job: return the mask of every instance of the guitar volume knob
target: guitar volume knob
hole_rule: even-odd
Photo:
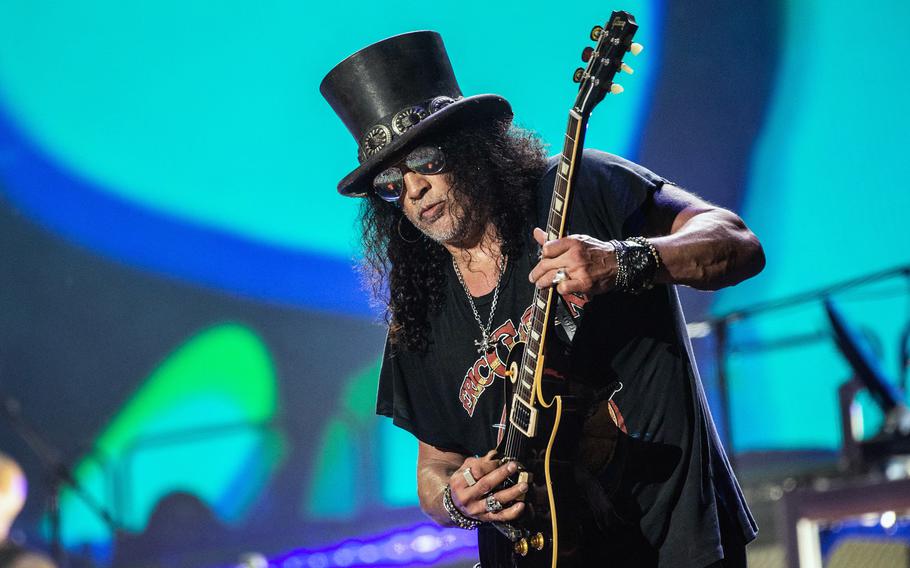
[[[514,548],[514,552],[522,557],[526,556],[529,550],[528,540],[526,538],[522,538],[516,542],[515,541]]]
[[[529,543],[532,548],[539,551],[543,549],[546,543],[545,539],[542,533],[538,532],[530,538]]]

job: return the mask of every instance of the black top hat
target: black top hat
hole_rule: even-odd
[[[384,163],[416,138],[446,125],[502,118],[511,119],[512,113],[509,103],[499,95],[485,94],[463,98],[440,35],[431,31],[418,31],[395,36],[370,45],[343,60],[328,73],[320,85],[320,91],[357,141],[359,166],[339,182],[337,189],[342,195],[364,197],[370,190],[369,183]]]

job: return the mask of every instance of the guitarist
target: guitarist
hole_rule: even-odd
[[[557,168],[534,136],[512,126],[510,105],[497,95],[462,96],[440,37],[434,32],[412,32],[374,43],[339,63],[324,79],[319,89],[357,141],[359,165],[337,185],[341,195],[363,198],[362,232],[366,270],[377,294],[388,306],[389,330],[376,410],[419,438],[418,489],[422,509],[439,524],[482,530],[482,541],[497,538],[490,522],[520,521],[527,512],[528,483],[520,481],[502,490],[501,483],[515,473],[516,463],[501,464],[496,456],[506,427],[509,382],[505,364],[510,348],[528,335],[527,320],[533,288],[554,286],[564,300],[557,314],[559,332],[547,380],[569,382],[584,423],[577,451],[583,496],[577,510],[558,512],[590,521],[577,544],[577,566],[745,566],[745,547],[757,530],[715,432],[692,356],[673,283],[709,290],[733,285],[758,273],[765,264],[761,245],[737,215],[699,199],[640,166],[605,153],[586,151],[575,186],[568,237],[548,242],[543,230]],[[484,568],[513,565],[510,553],[485,560]]]

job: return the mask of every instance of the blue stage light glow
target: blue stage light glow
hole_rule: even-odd
[[[430,524],[420,524],[415,526],[400,528],[368,539],[352,539],[319,549],[299,549],[271,559],[268,564],[277,568],[312,568],[421,567],[435,564],[441,561],[453,561],[477,556],[476,533],[453,528],[445,528]]]

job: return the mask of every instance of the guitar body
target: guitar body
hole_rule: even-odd
[[[506,486],[527,480],[530,487],[525,499],[527,506],[525,514],[518,521],[507,526],[488,527],[478,534],[481,568],[579,568],[609,563],[610,559],[605,540],[609,537],[606,532],[616,521],[606,491],[601,480],[615,453],[619,438],[619,431],[610,408],[610,399],[605,399],[593,404],[585,404],[569,389],[570,383],[565,379],[544,374],[542,380],[544,404],[540,406],[538,417],[538,435],[530,439],[521,464],[523,471],[530,474],[530,479],[517,475],[507,481]],[[521,360],[525,344],[521,341],[512,347],[507,366],[514,372]],[[543,547],[538,549],[532,544],[535,535],[541,535]]]
[[[529,480],[520,474],[509,481],[510,485],[527,479],[530,487],[525,499],[526,511],[519,522],[511,526],[520,533],[520,539],[512,541],[515,535],[507,535],[499,530],[481,532],[479,539],[481,566],[486,567],[548,568],[581,566],[578,556],[580,536],[584,529],[580,523],[591,516],[580,510],[585,506],[576,482],[577,455],[582,433],[582,425],[575,403],[575,397],[569,394],[564,380],[546,378],[543,383],[544,397],[549,406],[541,406],[538,414],[537,425],[539,435],[531,438],[521,465],[525,474],[530,474]],[[514,371],[521,361],[525,344],[521,342],[515,345],[510,353],[508,367]],[[517,543],[523,554],[515,549]],[[522,538],[527,546],[520,544]]]

